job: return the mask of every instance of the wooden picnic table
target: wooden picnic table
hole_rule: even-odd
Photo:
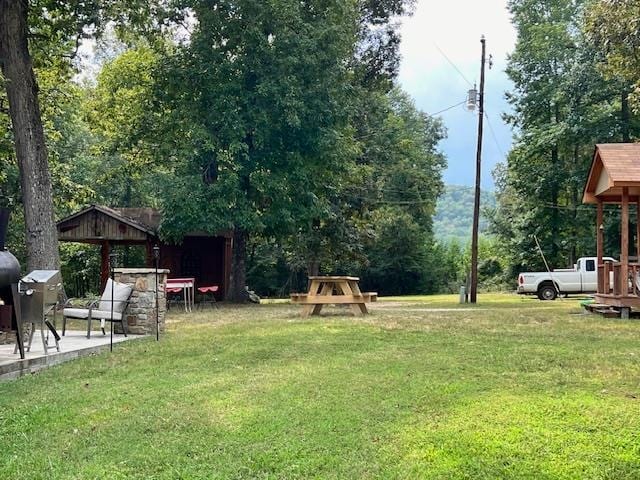
[[[377,293],[373,292],[361,293],[358,283],[360,277],[346,276],[309,276],[310,285],[308,293],[297,293],[291,294],[291,299],[292,303],[303,305],[302,316],[319,315],[324,305],[329,304],[347,304],[355,315],[360,315],[369,313],[365,303],[377,301]]]

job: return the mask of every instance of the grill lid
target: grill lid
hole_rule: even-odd
[[[0,288],[16,283],[17,283],[20,277],[20,266],[18,260],[9,251],[0,251]]]
[[[59,270],[34,270],[22,278],[21,283],[52,283],[60,281],[59,274],[60,276]]]
[[[19,279],[20,275],[20,266],[18,260],[9,252],[5,250],[5,240],[9,216],[9,210],[5,208],[0,208],[0,288],[16,283]]]

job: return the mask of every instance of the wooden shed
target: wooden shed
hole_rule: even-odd
[[[583,197],[583,203],[597,204],[596,225],[598,277],[597,293],[595,299],[596,303],[623,309],[628,313],[631,308],[640,308],[640,263],[629,263],[630,237],[629,225],[630,215],[630,205],[635,208],[636,214],[640,214],[640,143],[624,143],[620,144],[597,144]],[[606,203],[620,205],[621,256],[618,262],[603,262],[604,228],[604,207]],[[636,258],[640,258],[640,222],[636,222],[635,245]],[[613,272],[613,285],[609,280]]]
[[[161,212],[152,208],[112,208],[96,205],[92,205],[57,222],[58,238],[62,241],[96,244],[101,246],[101,285],[105,285],[109,274],[108,256],[112,245],[140,245],[146,248],[146,266],[154,267],[153,246],[157,244],[160,248],[159,267],[170,270],[170,277],[195,277],[196,286],[219,285],[219,294],[222,298],[227,293],[231,271],[232,236],[230,232],[222,232],[212,235],[201,232],[189,232],[180,244],[165,243],[159,240],[158,230],[161,220]]]

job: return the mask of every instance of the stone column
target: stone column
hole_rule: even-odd
[[[133,334],[155,334],[156,328],[156,287],[155,268],[116,268],[114,272],[115,280],[132,286],[133,290],[128,307],[124,313],[128,331]],[[166,308],[165,283],[169,273],[169,269],[158,269],[158,319],[161,333],[164,332]],[[119,327],[118,323],[113,327]]]

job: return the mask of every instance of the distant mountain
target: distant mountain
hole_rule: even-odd
[[[474,187],[451,185],[446,185],[444,194],[438,199],[434,221],[434,230],[435,238],[439,241],[450,241],[455,239],[464,244],[470,241],[473,219]],[[481,210],[487,207],[494,207],[496,204],[495,193],[483,190],[481,193]],[[487,227],[487,221],[481,213],[480,222],[480,232],[484,231]]]

